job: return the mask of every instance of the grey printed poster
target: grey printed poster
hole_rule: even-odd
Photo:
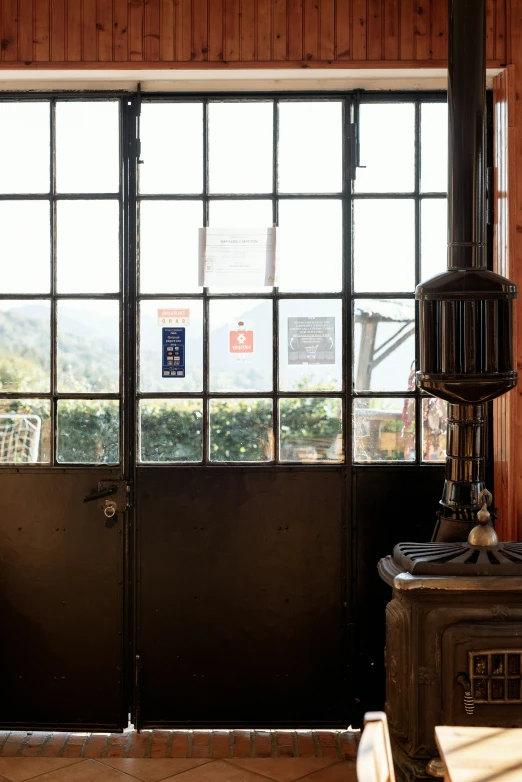
[[[288,364],[295,365],[335,364],[335,317],[288,317]]]

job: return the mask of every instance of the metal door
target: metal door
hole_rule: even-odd
[[[363,508],[413,481],[426,488],[439,480],[445,412],[424,400],[414,388],[415,335],[414,289],[422,274],[445,267],[445,254],[422,253],[421,214],[430,210],[439,249],[444,246],[445,177],[426,167],[421,179],[421,135],[426,133],[426,162],[436,158],[444,120],[442,96],[336,95],[146,95],[138,106],[140,141],[137,192],[139,350],[136,486],[137,537],[136,630],[137,724],[141,727],[179,726],[342,725],[358,721],[362,700],[375,697],[382,665],[354,657],[354,616],[364,619],[358,643],[366,656],[371,618],[378,627],[385,600],[370,578],[374,553],[381,526],[388,523],[380,513],[369,519]],[[197,230],[201,225],[222,229],[229,242],[240,228],[279,225],[281,276],[276,286],[204,286],[198,276]],[[161,376],[162,325],[183,329],[187,376]],[[254,350],[238,365],[231,345],[240,328]],[[327,347],[305,340],[310,322]],[[352,499],[356,462],[361,463],[356,502]],[[404,528],[417,535],[416,520],[404,517]]]
[[[0,724],[8,728],[118,730],[128,725],[128,711],[124,672],[126,511],[129,456],[125,449],[123,368],[127,360],[124,340],[126,276],[123,271],[125,174],[121,151],[125,104],[117,97],[4,96],[0,102],[2,144],[6,151],[0,186],[0,610],[2,618]],[[102,488],[102,499],[83,502]],[[118,487],[118,494],[107,493],[107,485]]]

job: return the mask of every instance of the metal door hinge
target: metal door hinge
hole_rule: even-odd
[[[348,123],[346,130],[346,158],[347,178],[355,181],[357,168],[357,129],[355,123]]]

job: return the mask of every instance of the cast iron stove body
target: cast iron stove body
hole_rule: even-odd
[[[464,725],[522,727],[522,543],[509,543],[490,548],[457,543],[400,543],[392,554],[379,562],[379,574],[393,588],[392,599],[386,609],[386,706],[398,778],[401,782],[431,779],[426,763],[438,755],[434,733],[435,725]]]

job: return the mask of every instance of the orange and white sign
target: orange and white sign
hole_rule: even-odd
[[[157,314],[158,319],[157,322],[159,326],[169,327],[170,326],[186,326],[190,325],[190,309],[158,309]]]
[[[254,338],[253,330],[232,330],[229,332],[230,346],[230,352],[234,354],[253,353],[254,349],[254,344],[253,340]]]

